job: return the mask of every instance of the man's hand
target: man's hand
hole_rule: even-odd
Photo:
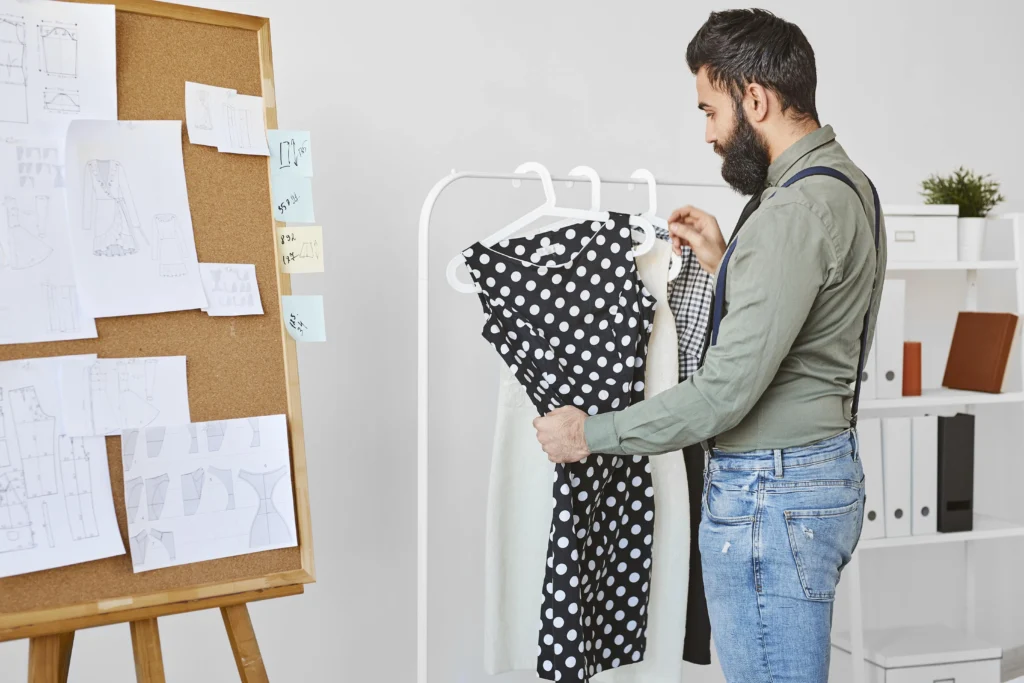
[[[563,406],[533,420],[533,425],[537,431],[537,439],[551,462],[558,463],[569,463],[576,462],[590,455],[584,435],[584,422],[587,417],[586,413],[572,406]]]
[[[692,206],[687,206],[674,211],[668,220],[674,251],[679,255],[682,243],[688,245],[693,251],[702,268],[710,274],[714,274],[726,250],[726,244],[717,221],[715,217]]]

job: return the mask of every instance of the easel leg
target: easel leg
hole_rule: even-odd
[[[69,671],[74,637],[74,631],[63,634],[30,638],[28,683],[66,683]]]
[[[242,604],[221,608],[222,615],[242,683],[269,683],[269,681],[246,605]]]
[[[165,683],[165,679],[157,620],[154,618],[130,622],[130,626],[137,679],[138,683]]]

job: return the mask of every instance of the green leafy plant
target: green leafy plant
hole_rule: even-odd
[[[958,205],[960,218],[983,218],[998,204],[1005,200],[999,191],[1000,187],[998,182],[991,180],[989,175],[980,175],[961,167],[948,176],[932,175],[921,183],[926,204],[935,204]]]

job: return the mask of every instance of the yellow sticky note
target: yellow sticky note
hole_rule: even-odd
[[[283,273],[307,273],[324,272],[322,226],[301,226],[281,227],[277,228],[277,247]]]

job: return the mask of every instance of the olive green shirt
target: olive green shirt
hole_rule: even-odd
[[[621,411],[587,417],[584,433],[590,452],[618,455],[651,455],[671,451],[715,437],[717,449],[732,452],[800,446],[838,434],[850,426],[852,399],[864,320],[869,305],[869,345],[873,335],[885,271],[885,232],[882,224],[877,259],[874,242],[874,201],[869,181],[846,154],[829,125],[807,134],[782,153],[770,166],[761,203],[738,234],[725,283],[725,309],[715,346],[711,347],[700,370],[681,384]],[[797,172],[810,166],[827,166],[842,172],[856,184],[858,194],[840,180],[825,176],[806,177],[788,188],[779,187]]]

